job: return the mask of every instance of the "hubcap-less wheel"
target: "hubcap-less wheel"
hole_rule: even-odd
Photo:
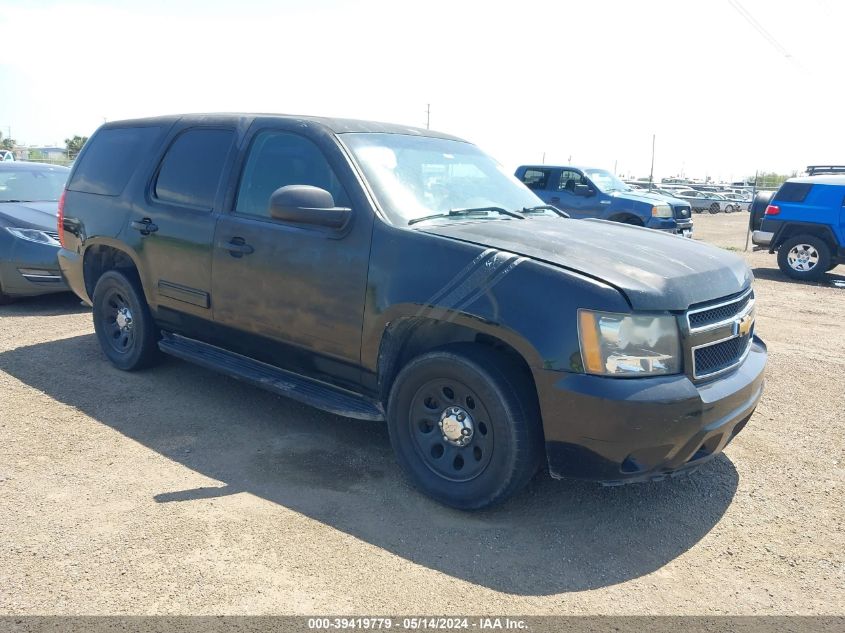
[[[112,348],[119,353],[126,353],[131,350],[135,340],[135,334],[134,321],[128,300],[119,289],[110,289],[104,299],[106,308],[102,316],[104,329],[108,335],[106,339]]]
[[[718,203],[714,202],[709,208],[709,212],[712,214],[716,214],[720,212],[720,207]]]
[[[797,244],[790,249],[787,255],[787,260],[791,268],[797,271],[806,272],[815,268],[819,260],[819,253],[811,244]]]
[[[494,437],[490,414],[480,397],[470,388],[457,380],[429,380],[418,389],[412,400],[409,418],[410,429],[418,455],[429,469],[439,476],[451,481],[469,481],[482,473],[489,463],[494,449]]]

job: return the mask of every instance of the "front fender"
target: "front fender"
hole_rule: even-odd
[[[581,372],[581,363],[577,329],[577,309],[584,308],[626,312],[631,308],[618,291],[600,281],[548,264],[491,247],[377,223],[374,230],[362,336],[362,364],[366,370],[376,373],[382,338],[390,325],[400,319],[424,319],[457,324],[503,341],[519,353],[530,368]]]

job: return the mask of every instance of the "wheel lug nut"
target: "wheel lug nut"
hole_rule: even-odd
[[[449,438],[445,435],[443,435],[443,440],[448,442],[449,440]]]

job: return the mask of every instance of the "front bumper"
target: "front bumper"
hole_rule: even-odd
[[[68,291],[69,287],[65,284],[58,267],[57,258],[58,246],[19,239],[7,234],[0,245],[0,287],[4,293],[13,296],[31,296]]]
[[[683,235],[687,237],[692,237],[693,223],[691,219],[661,218],[652,217],[646,224],[646,227],[678,235]]]
[[[588,479],[614,484],[658,479],[697,466],[717,456],[745,425],[754,411],[762,393],[767,355],[765,344],[755,336],[748,357],[736,369],[711,381],[695,383],[684,375],[636,379],[620,379],[542,370],[535,375],[543,418],[548,464],[552,476]]]

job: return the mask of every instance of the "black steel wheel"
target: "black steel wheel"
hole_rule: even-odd
[[[709,206],[709,210],[708,208],[710,214],[716,214],[720,212],[720,206],[718,202],[714,202]]]
[[[95,330],[103,352],[112,363],[121,370],[131,371],[149,366],[159,359],[159,353],[157,345],[159,334],[139,284],[131,274],[113,270],[103,274],[97,282],[93,296],[93,317]]]
[[[480,509],[502,501],[523,487],[539,467],[543,443],[536,398],[529,379],[503,360],[499,353],[480,345],[460,344],[433,351],[416,358],[402,369],[393,384],[388,402],[387,415],[390,438],[400,464],[413,485],[441,503],[464,510]]]

